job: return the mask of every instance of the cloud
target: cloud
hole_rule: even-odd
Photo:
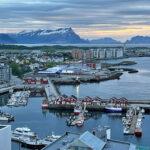
[[[93,37],[111,36],[109,35],[116,37],[116,32],[120,39],[119,31],[123,38],[128,38],[127,31],[131,30],[133,34],[141,34],[141,31],[149,29],[144,27],[150,25],[150,0],[131,0],[133,1],[127,0],[60,0],[21,0],[23,1],[17,0],[0,0],[0,32],[18,32],[25,29],[40,29],[38,28],[47,29],[55,29],[61,27],[72,27],[82,37],[88,38]],[[150,34],[150,31],[147,31],[146,34]]]

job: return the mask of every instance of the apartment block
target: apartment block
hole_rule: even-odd
[[[2,84],[9,83],[11,79],[12,74],[12,70],[7,64],[3,63],[1,63],[0,66],[0,84]]]

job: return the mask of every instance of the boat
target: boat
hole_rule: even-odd
[[[74,115],[79,115],[82,111],[82,106],[80,105],[76,105],[74,108]]]
[[[121,113],[122,112],[122,108],[121,107],[117,107],[111,106],[109,107],[105,107],[106,112],[109,113]]]
[[[32,133],[30,129],[26,127],[21,127],[23,128],[17,128],[13,131],[12,132],[11,140],[17,142],[21,143],[21,146],[24,147],[34,149],[41,149],[46,146],[46,144],[42,142],[44,141],[40,139],[39,139],[35,133],[33,131]]]
[[[75,125],[80,126],[82,126],[84,122],[84,118],[85,120],[84,116],[81,116],[75,120]]]
[[[41,149],[45,147],[47,145],[43,144],[43,140],[38,139],[36,138],[32,138],[34,139],[27,137],[29,138],[25,138],[20,141],[21,142],[21,146],[24,147],[34,149]]]
[[[19,91],[14,93],[13,93],[11,97],[8,101],[7,106],[16,106],[14,107],[22,106],[23,104],[23,106],[27,105],[27,99],[29,96],[30,95],[30,91]]]
[[[20,127],[16,128],[13,132],[12,130],[12,135],[18,135],[30,137],[36,137],[37,136],[36,133],[32,132],[29,128],[25,127]]]
[[[14,116],[10,115],[11,114],[5,113],[0,111],[0,121],[14,121]]]
[[[136,127],[135,132],[136,137],[137,136],[141,136],[142,134],[142,121],[139,119],[137,119]]]
[[[48,101],[47,100],[43,100],[42,105],[42,109],[48,109]]]
[[[0,121],[8,121],[8,118],[4,116],[0,116]]]
[[[128,135],[129,133],[129,128],[125,126],[123,130],[124,135]]]
[[[141,136],[142,134],[142,128],[140,127],[136,127],[135,132],[136,137],[137,136]]]
[[[78,120],[77,119],[76,124],[78,127],[83,126],[84,120]]]
[[[58,135],[55,135],[53,131],[52,134],[50,136],[46,136],[43,140],[43,144],[46,144],[47,145],[54,142],[62,136]]]

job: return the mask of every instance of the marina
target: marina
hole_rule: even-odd
[[[12,114],[2,112],[1,110],[0,112],[0,121],[14,121],[14,116],[10,115]]]
[[[137,136],[141,136],[142,134],[142,121],[144,117],[143,116],[144,111],[145,113],[144,109],[137,108],[135,107],[136,108],[131,107],[131,109],[130,107],[126,114],[126,117],[123,117],[122,120],[124,127],[123,131],[125,135],[134,134]]]
[[[53,131],[51,135],[47,136],[43,139],[39,139],[37,134],[36,133],[31,131],[29,128],[25,127],[19,127],[21,128],[16,128],[13,132],[12,130],[12,135],[11,140],[14,142],[20,143],[22,147],[28,148],[41,150],[43,148],[47,145],[48,145],[54,142],[62,136],[56,135],[55,135]]]
[[[145,97],[145,93],[144,94],[138,93],[130,96],[130,93],[125,95],[126,91],[124,90],[126,89],[119,86],[122,90],[121,93],[113,92],[115,88],[119,88],[114,84],[114,82],[120,83],[127,77],[128,81],[133,74],[125,73],[120,80],[116,80],[108,81],[98,84],[98,89],[100,85],[100,90],[97,91],[97,87],[93,93],[92,87],[96,83],[83,84],[79,85],[79,92],[80,100],[83,100],[83,104],[86,103],[86,108],[88,111],[88,113],[84,113],[89,117],[85,118],[84,125],[79,127],[75,125],[76,126],[67,126],[66,121],[70,116],[74,117],[74,109],[78,96],[76,92],[78,86],[69,86],[63,85],[63,91],[61,86],[57,86],[59,91],[60,91],[61,95],[58,101],[56,97],[52,96],[53,94],[49,93],[45,95],[51,95],[51,98],[56,102],[48,105],[49,109],[41,109],[43,105],[42,102],[44,100],[48,100],[44,97],[29,97],[28,103],[25,107],[19,106],[21,107],[10,107],[6,106],[6,102],[2,105],[1,110],[8,113],[12,114],[15,118],[16,122],[10,122],[7,124],[11,124],[13,130],[18,127],[26,125],[36,132],[40,138],[40,139],[44,139],[47,135],[47,133],[54,131],[57,135],[61,135],[70,130],[77,133],[82,132],[86,130],[92,130],[94,126],[98,126],[99,124],[103,125],[107,125],[111,127],[112,131],[112,138],[121,140],[126,141],[130,141],[134,143],[138,143],[141,145],[149,146],[149,141],[148,143],[149,136],[147,132],[149,121],[149,105],[150,103],[148,99],[150,97],[148,96]],[[124,136],[123,131],[122,118],[127,110],[128,110],[130,105],[135,106],[143,106],[140,108],[145,108],[145,113],[143,116],[146,118],[142,120],[142,135],[140,138],[132,135]],[[112,107],[116,107],[114,105],[123,107],[123,113],[106,113],[106,106]],[[13,142],[11,146],[15,149],[19,145]],[[84,90],[89,92],[83,92],[83,87],[88,87],[89,85],[91,90],[88,89]],[[102,94],[101,85],[104,90],[104,86],[106,89],[106,96],[104,92]],[[118,103],[121,99],[125,99],[124,103]],[[149,93],[148,87],[145,91],[147,96]],[[135,74],[133,82],[137,79]],[[135,117],[133,120],[137,121],[138,119]],[[116,101],[113,102],[113,100],[116,96]],[[111,89],[111,83],[113,83],[113,87]],[[136,125],[134,122],[134,132]],[[111,92],[107,92],[110,88]],[[144,85],[140,83],[141,87]],[[116,132],[119,134],[115,135],[115,133]],[[59,128],[61,123],[61,129]],[[62,104],[60,103],[62,99]],[[128,87],[128,84],[125,86]],[[21,117],[24,116],[24,118]]]
[[[130,136],[125,138],[123,135],[123,130],[121,116],[122,118],[122,115],[118,116],[113,114],[107,114],[100,112],[88,113],[92,115],[88,118],[90,119],[85,120],[84,125],[83,127],[78,128],[75,126],[66,126],[66,120],[71,114],[71,112],[73,117],[73,111],[51,111],[49,110],[45,111],[45,110],[41,112],[41,105],[42,99],[40,98],[30,98],[29,102],[27,107],[26,107],[21,112],[21,109],[17,110],[16,106],[12,112],[18,120],[17,122],[13,122],[11,123],[13,127],[13,128],[18,127],[24,124],[28,126],[32,129],[38,134],[40,138],[43,138],[47,136],[47,134],[53,131],[58,134],[61,135],[67,130],[67,131],[78,132],[82,132],[86,130],[92,130],[94,125],[95,126],[96,126],[100,124],[103,125],[107,125],[111,126],[112,132],[112,139],[129,140],[135,143],[137,142],[144,145],[149,145],[145,142],[149,142],[146,140],[142,140],[149,137],[146,133],[146,127],[149,123],[149,114],[145,115],[144,114],[145,118],[143,121],[143,134],[141,139],[134,138]],[[37,123],[36,119],[40,119],[39,124],[37,127]],[[17,147],[17,144],[13,143],[13,148]],[[27,117],[22,118],[22,114],[23,114]],[[58,127],[59,129],[61,123],[61,130],[58,131]],[[116,130],[118,134],[116,137],[115,134]],[[8,107],[8,111],[11,111],[10,107],[9,109]],[[33,108],[33,106],[35,107],[37,108]],[[5,108],[4,108],[2,109],[7,109]]]
[[[19,91],[12,94],[10,99],[8,101],[7,106],[16,106],[14,107],[21,106],[26,106],[27,104],[30,93],[29,89],[28,91]]]

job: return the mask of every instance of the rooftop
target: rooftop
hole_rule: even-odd
[[[75,133],[73,133],[67,132],[67,133],[53,143],[42,149],[43,150],[69,150],[70,145],[71,146],[75,146],[88,147],[92,149],[93,150],[150,150],[150,147],[149,149],[137,146],[131,143],[130,143],[109,139],[105,142],[97,137],[95,136],[91,133],[87,131],[80,135]]]
[[[76,138],[76,137],[80,135],[75,133],[65,132],[67,133],[53,143],[42,149],[43,150],[56,150],[60,149],[66,145],[68,143],[72,142],[72,140]]]
[[[105,145],[104,150],[136,150],[136,145],[132,144],[133,143],[128,143],[114,140],[107,140],[107,144]]]
[[[6,128],[10,127],[10,125],[0,125],[0,130]]]
[[[0,126],[0,129],[7,127],[5,126]]]
[[[63,149],[64,150],[70,149],[68,148],[74,146],[76,147],[77,146],[91,148],[93,150],[102,150],[104,146],[106,143],[97,137],[92,134],[88,131],[85,132],[78,137],[71,143],[67,144]]]

